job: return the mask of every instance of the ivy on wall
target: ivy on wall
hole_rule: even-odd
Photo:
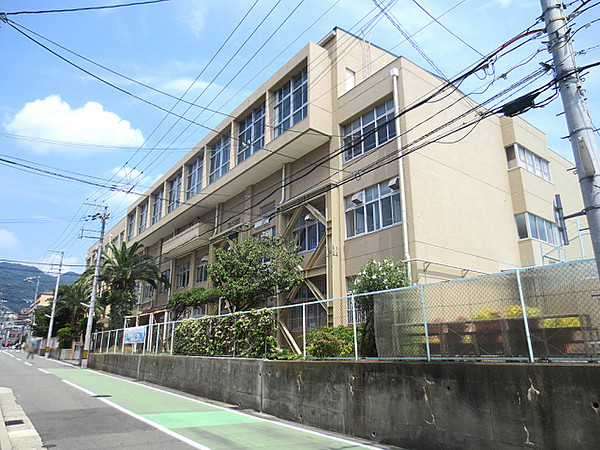
[[[198,319],[184,319],[174,332],[174,343],[173,350],[174,354],[187,355],[220,356],[230,356],[254,358],[270,357],[274,352],[277,344],[275,336],[276,326],[272,311],[261,309],[242,314],[236,313],[221,317],[215,317],[209,316]]]

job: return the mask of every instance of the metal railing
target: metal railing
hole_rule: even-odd
[[[419,360],[478,360],[491,359],[528,361],[545,360],[600,360],[600,286],[594,260],[585,260],[539,267],[509,270],[501,273],[364,294],[270,308],[276,325],[272,331],[285,355],[295,354],[305,358],[334,359],[354,359],[365,358]],[[173,353],[175,330],[180,321],[142,325],[143,337],[137,344],[127,342],[123,338],[130,328],[94,333],[94,351],[101,353]],[[235,333],[227,338],[232,350],[225,355],[235,356]],[[228,315],[209,316],[216,321]],[[279,357],[266,351],[264,357]]]

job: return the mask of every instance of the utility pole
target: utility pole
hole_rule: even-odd
[[[597,269],[600,275],[600,153],[594,134],[594,127],[589,113],[584,95],[581,77],[576,64],[571,39],[571,33],[562,3],[557,0],[541,0],[542,16],[545,22],[548,36],[548,48],[553,57],[555,74],[558,82],[576,165],[587,219],[590,232]]]
[[[49,325],[44,357],[49,359],[50,347],[50,341],[52,333],[54,322],[56,305],[58,290],[60,282],[60,278],[62,270],[62,266],[64,257],[64,250],[48,250],[51,252],[57,252],[61,254],[61,256],[54,294]]]
[[[95,271],[93,281],[86,331],[81,368],[87,368],[88,356],[91,344],[91,337],[97,289],[103,244],[103,242],[105,231],[106,221],[110,214],[108,211],[108,205],[103,205],[104,210],[103,213],[98,213],[92,216],[92,220],[101,219],[101,228],[96,259]],[[101,205],[92,205],[96,207]]]

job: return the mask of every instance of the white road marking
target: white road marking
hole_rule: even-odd
[[[370,449],[378,449],[380,448],[345,439],[293,425],[279,422],[278,421],[256,416],[239,411],[233,410],[229,408],[217,405],[211,403],[188,397],[141,383],[129,380],[119,377],[95,371],[96,370],[86,369],[101,375],[141,386],[188,400],[204,405],[213,407],[222,410],[227,411],[256,419],[273,424],[318,436],[328,438],[343,443]]]
[[[33,364],[26,361],[25,364],[25,365],[32,366]]]
[[[63,379],[61,379],[61,381],[83,392],[91,396],[93,396],[97,395],[97,394],[84,388],[73,383],[67,380]]]
[[[151,426],[177,439],[190,445],[195,448],[203,450],[211,450],[210,448],[202,445],[171,430],[163,426],[143,417],[116,404],[110,401],[105,398],[100,398],[99,400],[116,409]]]
[[[48,374],[49,374],[51,373],[41,368],[39,368],[37,369],[43,373]]]

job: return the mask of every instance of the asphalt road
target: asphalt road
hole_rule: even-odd
[[[11,388],[19,405],[23,408],[37,430],[46,448],[65,449],[167,449],[188,449],[192,447],[166,434],[147,424],[116,410],[109,405],[65,383],[47,371],[66,367],[55,361],[37,357],[33,360],[26,360],[26,353],[14,351],[0,351],[0,386]],[[46,374],[38,369],[46,370]]]
[[[300,427],[257,414],[245,414],[237,410],[144,384],[90,370],[83,370],[68,364],[37,357],[33,360],[26,360],[26,353],[4,349],[0,354],[0,386],[12,388],[17,401],[38,431],[45,448],[68,449],[177,449],[182,448],[221,449],[333,449],[374,448],[357,441]]]

